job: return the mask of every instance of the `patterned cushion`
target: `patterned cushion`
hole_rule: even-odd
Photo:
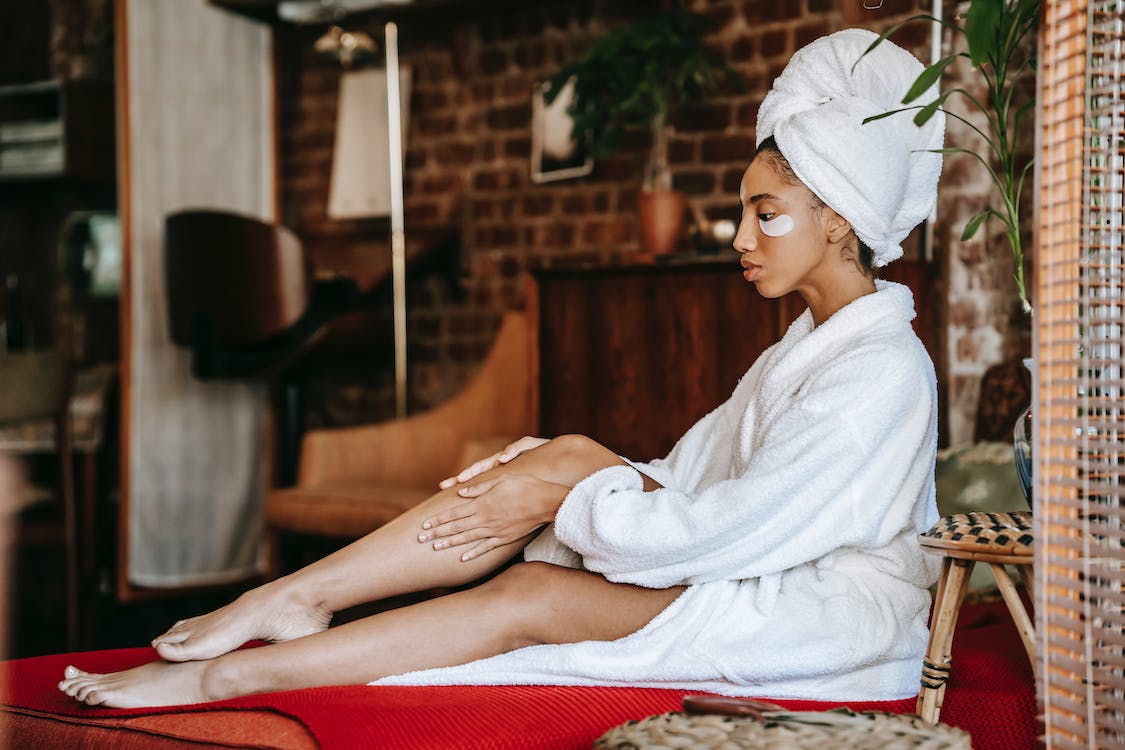
[[[921,535],[921,543],[926,546],[980,553],[1026,556],[1031,555],[1034,536],[1031,513],[1022,511],[999,513],[973,512],[948,516],[941,519],[930,529]]]
[[[784,748],[794,750],[848,747],[853,750],[883,750],[888,747],[903,748],[923,747],[929,750],[971,750],[970,737],[966,732],[942,724],[931,725],[912,715],[897,715],[876,711],[854,712],[845,707],[827,712],[771,712],[763,714],[761,719],[720,715],[696,715],[677,712],[661,714],[612,728],[595,742],[594,750],[718,748],[734,750],[744,748]]]

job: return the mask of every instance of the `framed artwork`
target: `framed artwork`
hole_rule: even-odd
[[[534,182],[541,183],[574,178],[589,174],[593,168],[593,160],[571,136],[574,122],[567,112],[573,97],[574,85],[573,80],[567,83],[550,105],[545,102],[545,94],[549,86],[547,82],[538,85],[533,94],[532,123],[531,177]]]

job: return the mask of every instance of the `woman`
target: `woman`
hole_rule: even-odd
[[[941,146],[941,118],[920,130],[896,117],[862,125],[863,119],[891,107],[921,69],[912,56],[886,42],[853,67],[875,35],[852,29],[818,40],[796,54],[761,105],[758,150],[741,180],[742,218],[734,244],[747,280],[767,298],[798,291],[809,308],[746,374],[729,400],[688,430],[665,460],[632,464],[583,436],[522,440],[449,481],[429,500],[354,544],[296,573],[249,592],[217,612],[179,623],[152,643],[164,660],[108,676],[68,668],[59,688],[84,703],[128,707],[206,701],[250,693],[371,681],[389,684],[627,684],[814,699],[892,699],[914,694],[926,640],[927,586],[936,578],[915,540],[936,518],[933,494],[936,395],[932,365],[910,327],[913,299],[904,287],[874,280],[873,268],[901,255],[900,241],[933,205],[940,160],[924,150]],[[526,560],[467,590],[329,629],[331,613],[356,604],[415,590],[470,583],[500,568],[522,550]],[[274,642],[261,649],[233,650],[255,637]]]

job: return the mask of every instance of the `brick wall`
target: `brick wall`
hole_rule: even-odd
[[[982,375],[989,366],[1006,359],[1030,356],[1030,318],[1021,311],[1013,278],[1015,266],[1001,221],[990,219],[971,240],[961,242],[960,235],[966,221],[988,206],[1001,207],[999,196],[982,166],[969,154],[957,154],[946,156],[940,188],[939,220],[935,228],[935,246],[941,253],[947,298],[948,379],[948,407],[949,431],[953,442],[971,441]],[[980,101],[987,101],[987,88],[962,59],[952,67],[946,82],[959,84]],[[963,146],[981,154],[988,152],[984,140],[965,125],[950,118],[947,128],[947,145]],[[954,96],[948,101],[949,110],[964,117],[980,129],[987,129],[980,111],[967,106],[962,98]],[[962,38],[947,31],[942,39],[948,55],[950,49],[963,51]],[[1033,148],[1032,128],[1026,126],[1020,142],[1020,151],[1026,158]],[[1030,175],[1025,187],[1025,226],[1030,227],[1032,187]],[[1023,232],[1024,256],[1032,257],[1030,230]],[[966,3],[947,3],[947,14],[964,13]],[[1028,289],[1032,288],[1031,278],[1024,278]]]
[[[460,302],[426,288],[409,300],[410,397],[413,410],[439,402],[457,390],[486,350],[501,308],[523,304],[522,271],[560,261],[612,262],[639,250],[634,206],[649,138],[641,131],[616,154],[597,163],[590,177],[538,186],[530,178],[531,93],[535,85],[582,52],[590,39],[615,25],[652,12],[652,3],[639,0],[582,0],[567,3],[538,3],[526,10],[494,10],[470,19],[403,19],[400,34],[401,56],[414,73],[407,151],[406,224],[414,247],[441,228],[458,227],[464,239],[463,281],[467,294]],[[686,192],[692,209],[709,218],[738,218],[737,185],[752,152],[756,110],[768,87],[796,49],[819,36],[852,24],[880,30],[930,8],[929,0],[885,0],[880,10],[863,10],[858,0],[695,0],[688,5],[714,22],[707,41],[746,81],[744,93],[728,91],[682,111],[676,119],[670,152],[675,185]],[[325,217],[339,71],[334,62],[318,59],[311,50],[319,28],[280,31],[283,217],[304,239],[319,270],[372,279],[385,272],[389,262],[386,223],[333,221]],[[975,406],[972,377],[998,350],[988,342],[1003,340],[1003,274],[982,247],[955,248],[962,221],[986,190],[966,166],[951,169],[956,211],[941,215],[935,234],[938,257],[958,259],[945,276],[957,287],[950,327],[959,337],[950,344],[957,380],[952,402],[958,414],[949,421],[960,430]],[[366,373],[361,382],[337,380],[320,391],[333,403],[322,404],[321,417],[328,422],[362,421],[391,414],[390,378]],[[929,25],[915,22],[891,38],[927,61],[929,57]],[[379,37],[379,24],[368,22],[367,29]]]

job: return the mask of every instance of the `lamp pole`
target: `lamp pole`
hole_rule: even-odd
[[[406,317],[404,204],[403,187],[403,165],[399,67],[397,39],[397,24],[388,21],[385,25],[385,49],[387,78],[390,202],[393,315],[394,331],[396,417],[401,418],[407,414],[407,378]]]

